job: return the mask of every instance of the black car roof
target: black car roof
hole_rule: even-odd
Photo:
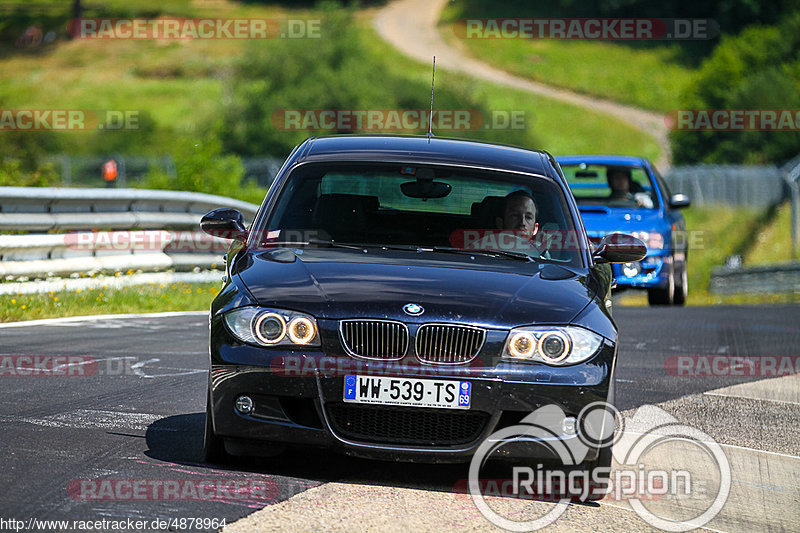
[[[437,164],[451,164],[537,174],[551,177],[555,175],[551,156],[546,152],[505,145],[469,140],[419,136],[381,135],[342,135],[328,137],[310,138],[298,148],[295,162],[336,161],[356,161],[361,160],[368,161],[415,162]]]

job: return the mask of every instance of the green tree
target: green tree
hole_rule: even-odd
[[[686,109],[727,109],[800,110],[800,13],[796,13],[778,26],[753,26],[734,37],[726,37],[703,65],[684,98]],[[728,131],[674,131],[672,135],[676,163],[705,162],[750,163],[781,162],[800,153],[800,131],[750,131],[742,132]]]

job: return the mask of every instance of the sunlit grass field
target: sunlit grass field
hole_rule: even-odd
[[[169,153],[171,135],[199,134],[222,119],[225,101],[229,96],[232,69],[250,43],[245,40],[227,39],[175,41],[143,40],[67,40],[62,38],[36,51],[16,51],[0,56],[0,100],[6,108],[118,110],[136,110],[146,112],[155,123],[159,135],[137,141],[151,153]],[[515,144],[557,152],[638,154],[657,160],[660,151],[653,139],[619,120],[574,106],[472,80],[466,76],[440,72],[437,77],[437,86],[460,85],[490,109],[525,113],[524,136],[517,131],[489,129],[461,132],[440,132],[439,136],[457,136],[504,142],[514,139]],[[104,5],[104,12],[159,13],[177,16],[238,18],[319,19],[325,24],[320,11],[228,2],[155,2],[129,4],[115,0]],[[357,12],[357,23],[369,48],[366,52],[378,54],[386,68],[403,78],[430,81],[430,66],[407,59],[381,40],[370,26],[374,8]],[[89,153],[98,149],[97,139],[87,144],[87,132],[59,132],[59,140],[68,153]],[[68,15],[68,5],[52,2],[52,10]],[[275,46],[279,38],[257,43],[268,50]],[[342,71],[337,74],[347,79],[349,72]],[[315,39],[307,39],[307,45],[313,47]],[[380,74],[376,73],[375,84],[381,83]],[[308,84],[318,83],[311,77]]]
[[[467,15],[458,4],[450,4],[445,10],[439,25],[440,33],[448,42],[465,50],[475,57],[516,75],[582,93],[657,111],[667,111],[681,108],[680,96],[691,81],[694,71],[680,60],[678,48],[667,44],[645,48],[636,48],[611,41],[590,41],[512,38],[465,38],[466,32],[458,29]]]

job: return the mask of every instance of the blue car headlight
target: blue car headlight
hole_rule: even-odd
[[[657,232],[635,231],[631,233],[631,235],[641,240],[646,246],[648,250],[660,250],[664,248],[665,238],[663,234]]]
[[[243,342],[263,346],[320,346],[320,340],[316,321],[313,316],[293,311],[256,307],[245,307],[228,311],[224,316],[224,321],[228,329],[234,337]]]
[[[558,327],[536,326],[527,326],[512,329],[507,337],[502,357],[507,360],[520,361],[535,361],[557,366],[570,365],[585,361],[597,353],[602,343],[602,337],[597,334],[583,328],[572,326]]]

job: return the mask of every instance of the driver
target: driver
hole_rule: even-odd
[[[513,230],[518,235],[525,237],[529,240],[535,236],[538,231],[538,224],[536,221],[536,204],[531,194],[524,190],[517,190],[506,195],[502,217],[496,217],[495,222],[497,228],[503,230]]]
[[[495,224],[498,231],[489,231],[477,242],[471,247],[475,249],[520,251],[536,257],[541,255],[532,242],[540,227],[536,221],[537,207],[533,197],[527,190],[515,190],[504,197],[503,210],[495,219]]]
[[[647,193],[639,191],[635,193],[632,190],[634,184],[631,175],[631,169],[628,167],[608,167],[607,172],[607,181],[611,191],[609,195],[609,203],[621,205],[630,204],[634,204],[638,207],[651,208],[654,206],[651,198]]]

